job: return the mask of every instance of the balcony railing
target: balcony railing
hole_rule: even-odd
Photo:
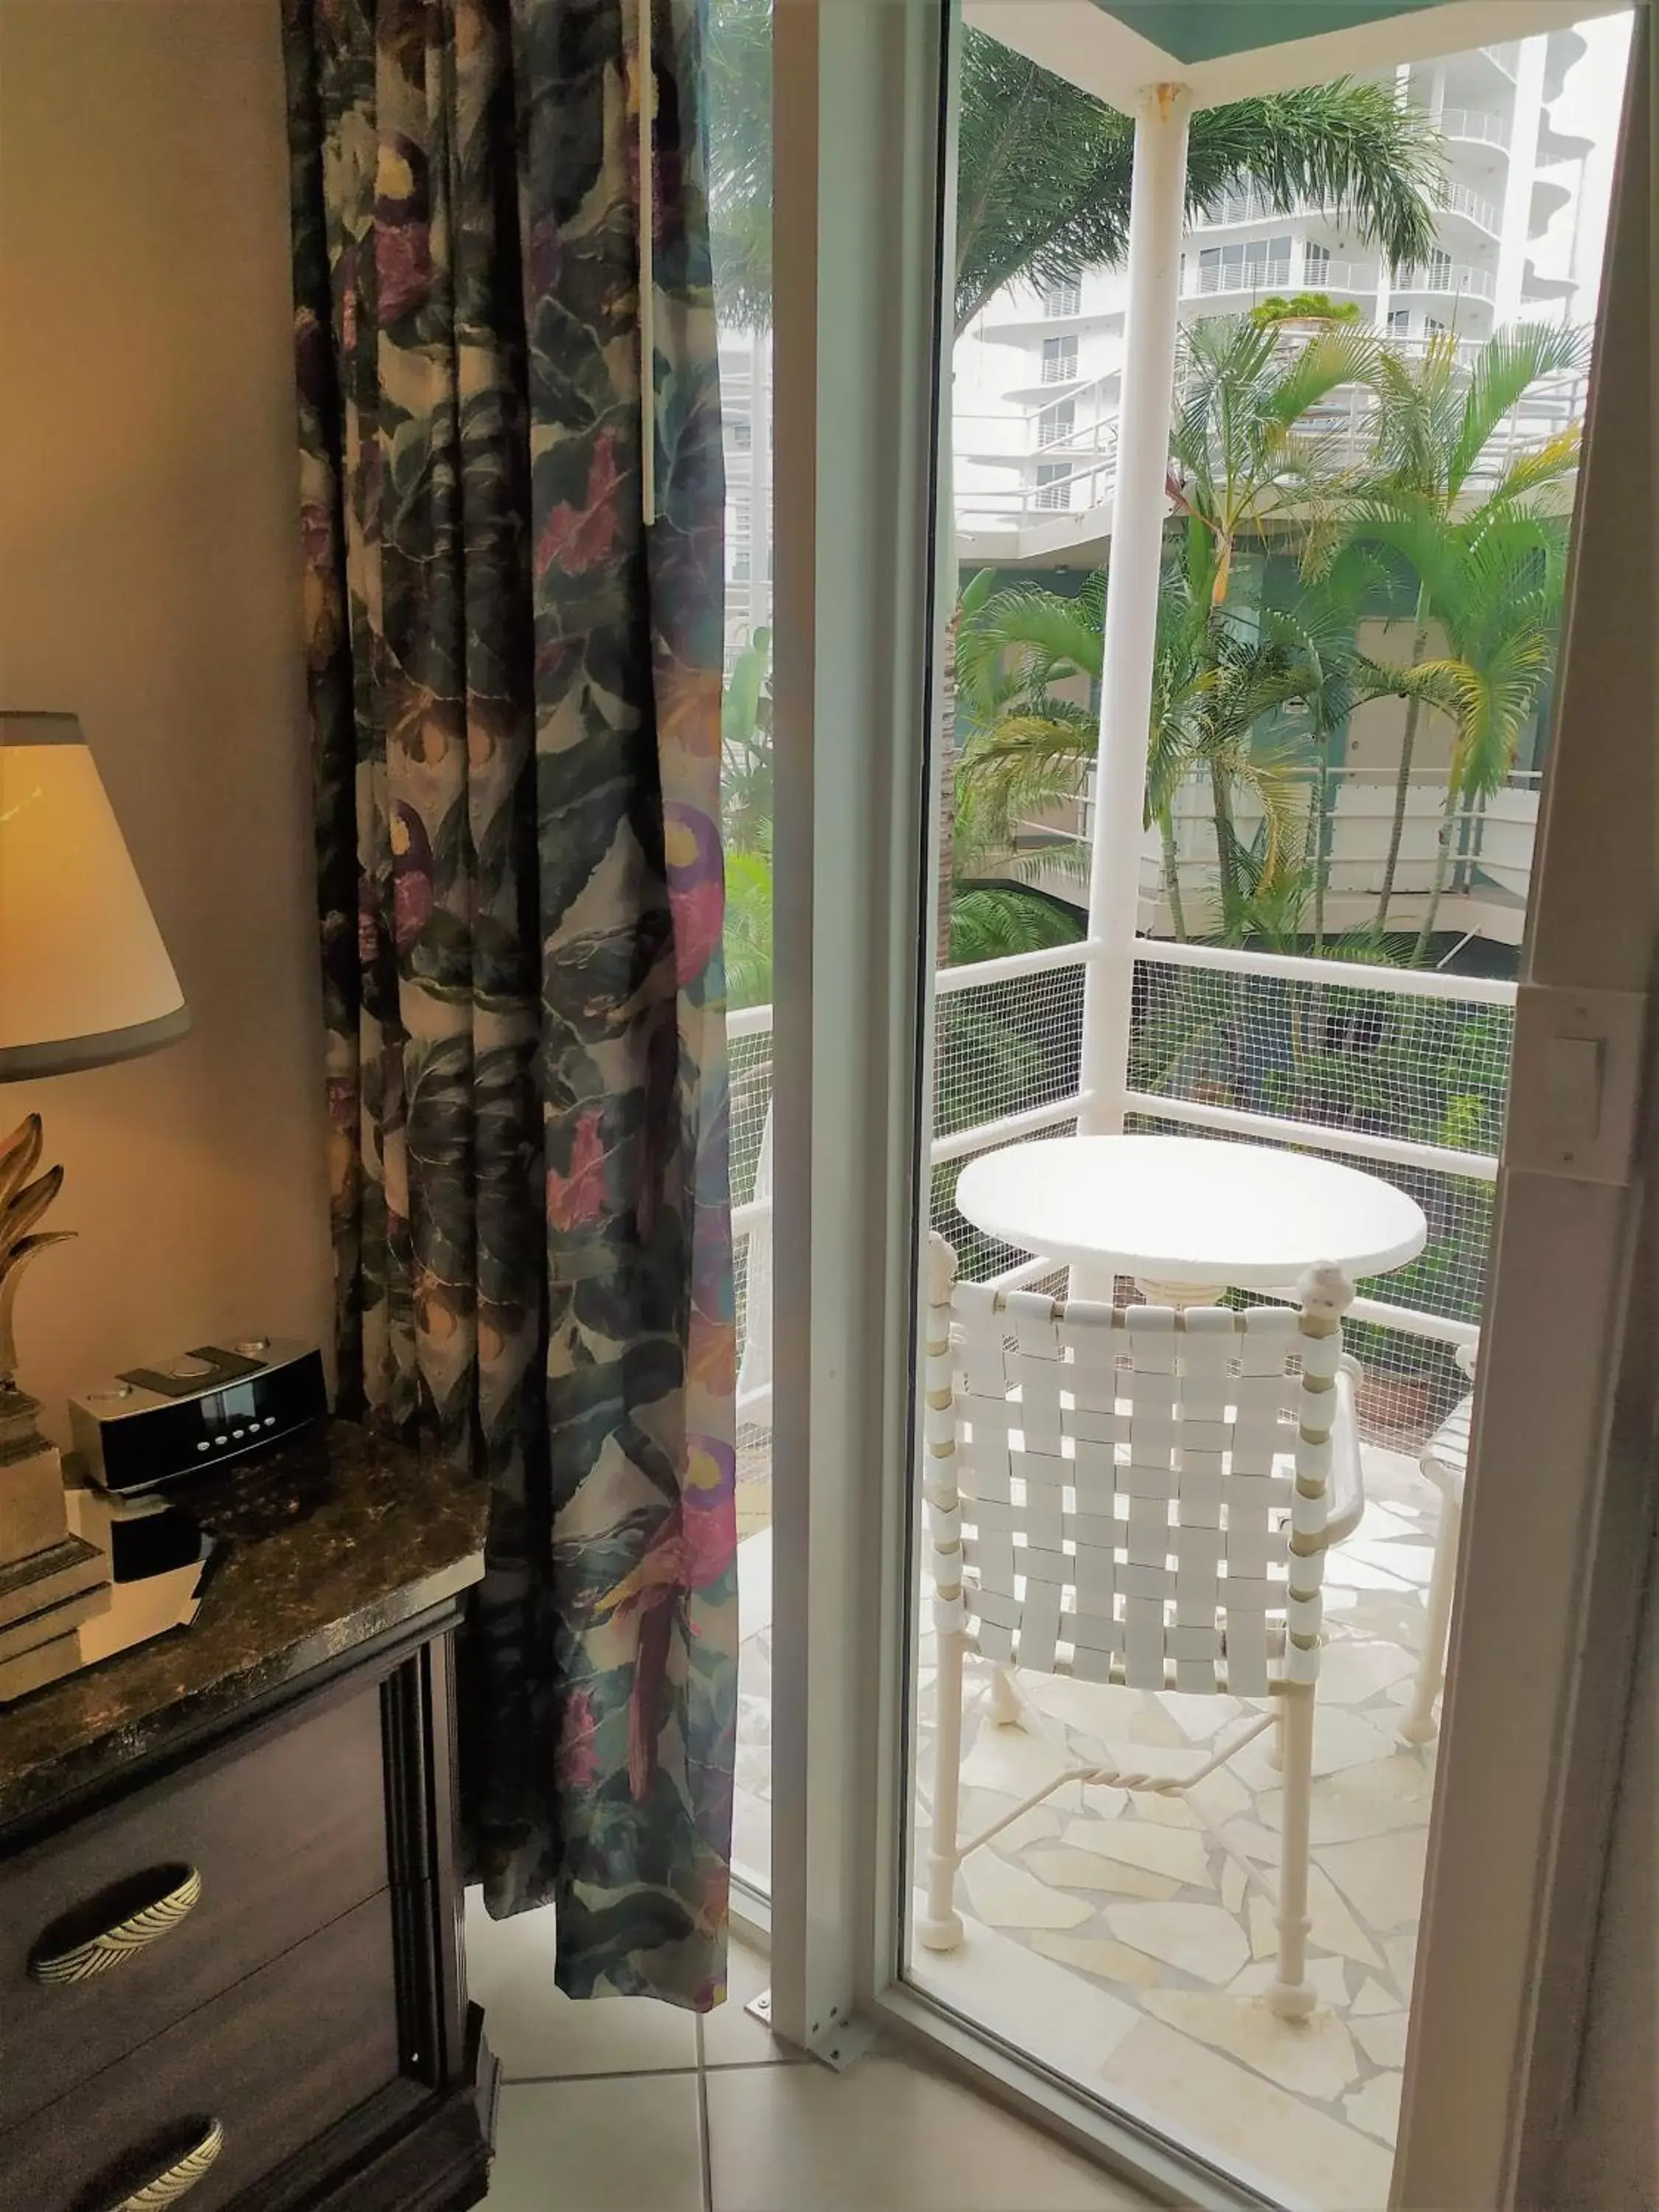
[[[1510,141],[1510,125],[1504,117],[1491,111],[1451,108],[1443,110],[1437,120],[1438,131],[1445,138],[1464,140],[1509,148]]]
[[[1006,486],[963,488],[958,483],[955,497],[957,528],[966,533],[991,533],[1019,529],[1052,520],[1056,513],[1084,514],[1099,507],[1109,496],[1115,483],[1117,427],[1115,420],[1092,423],[1073,432],[1056,435],[1037,417],[1035,447],[1024,453],[1007,455],[1008,466],[1021,469],[1021,481]],[[1039,483],[1025,474],[1033,459],[1049,469],[1066,464],[1066,474]],[[958,439],[963,423],[983,418],[964,416],[957,420]],[[1007,418],[990,418],[1000,430],[1007,427]]]
[[[1413,1382],[1416,1420],[1431,1425],[1462,1388],[1449,1348],[1475,1341],[1491,1229],[1492,1187],[1510,1076],[1515,986],[1498,981],[1142,939],[1136,939],[1126,1125],[1291,1147],[1354,1161],[1412,1192],[1430,1220],[1430,1243],[1421,1258],[1363,1294],[1352,1310],[1356,1349],[1369,1374],[1387,1382]],[[994,1147],[1072,1128],[1091,1101],[1079,1079],[1085,971],[1109,949],[1085,943],[943,971],[935,978],[935,1108],[930,1150],[933,1221],[958,1244],[964,1274],[1006,1285],[1040,1279],[1053,1271],[1043,1258],[999,1247],[955,1214],[951,1200],[961,1162]],[[731,1016],[734,1231],[740,1242],[740,1326],[747,1328],[747,1240],[769,1230],[773,1200],[763,1137],[771,1101],[771,1008],[757,1006]]]
[[[1291,281],[1291,261],[1287,258],[1227,264],[1194,264],[1190,260],[1182,276],[1182,294],[1183,297],[1229,294],[1258,295],[1286,288]]]
[[[1082,514],[1097,507],[1111,495],[1116,477],[1116,423],[1109,417],[1066,438],[1046,443],[1036,431],[1035,444],[992,457],[1024,476],[1032,459],[1072,462],[1071,472],[1056,494],[1053,483],[1039,487],[1028,481],[990,489],[957,487],[956,502],[958,526],[967,532],[1015,530],[1048,518],[1056,508]],[[1546,379],[1529,388],[1485,446],[1471,472],[1471,484],[1487,483],[1502,474],[1521,455],[1554,440],[1584,420],[1588,383],[1581,374]],[[1334,467],[1363,466],[1371,453],[1376,397],[1366,386],[1340,386],[1308,413],[1300,429],[1322,440],[1326,460]],[[971,442],[970,422],[989,422],[1000,435],[1025,429],[1018,416],[961,416],[957,422],[958,443]],[[1391,350],[1413,356],[1426,349],[1424,340],[1395,340]],[[1338,289],[1342,279],[1342,264],[1320,275],[1319,289]],[[1471,358],[1479,348],[1473,340],[1461,344],[1462,354]]]
[[[1435,191],[1436,204],[1444,210],[1462,215],[1495,238],[1500,234],[1502,224],[1501,211],[1495,204],[1465,185],[1449,179],[1442,179]]]
[[[1393,287],[1395,291],[1459,295],[1490,302],[1495,297],[1495,281],[1492,273],[1463,263],[1433,263],[1423,265],[1409,264],[1394,272]]]

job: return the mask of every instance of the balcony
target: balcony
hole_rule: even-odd
[[[1208,265],[1188,264],[1182,272],[1181,293],[1182,299],[1224,295],[1264,295],[1290,286],[1292,263],[1287,256],[1272,259]]]
[[[1417,294],[1455,296],[1489,303],[1495,298],[1495,278],[1490,271],[1466,264],[1451,262],[1408,265],[1395,271],[1391,288],[1395,294]]]
[[[1505,118],[1493,112],[1465,108],[1443,109],[1436,125],[1443,139],[1489,145],[1507,150],[1510,142],[1510,125]]]
[[[1501,234],[1502,220],[1501,210],[1494,203],[1465,185],[1449,179],[1443,179],[1435,193],[1436,202],[1443,211],[1462,216],[1492,239],[1497,240]]]
[[[1083,1784],[1030,1814],[1021,1803],[1067,1759],[1191,1767],[1230,1723],[1226,1703],[1023,1674],[1024,1726],[997,1724],[983,1675],[969,1680],[964,1779],[975,1825],[1009,1816],[1007,1827],[963,1869],[967,1939],[958,1953],[912,1956],[918,1986],[1167,2126],[1191,2128],[1201,2083],[1205,2141],[1245,2160],[1260,2144],[1260,2098],[1273,2097],[1275,2185],[1308,2203],[1382,2204],[1387,2197],[1433,1776],[1433,1751],[1400,1741],[1421,1646],[1437,1506],[1416,1463],[1419,1441],[1466,1386],[1452,1354],[1474,1335],[1491,1232],[1496,1149],[1509,1079],[1515,988],[1504,982],[1239,952],[1140,938],[1134,944],[1128,1127],[1300,1148],[1361,1164],[1411,1190],[1431,1222],[1430,1247],[1413,1267],[1363,1291],[1348,1334],[1367,1374],[1361,1401],[1368,1506],[1359,1533],[1329,1557],[1314,1789],[1311,1941],[1322,2009],[1312,2027],[1285,2027],[1248,2000],[1272,1973],[1273,1925],[1260,1886],[1271,1879],[1281,1818],[1279,1773],[1252,1749],[1178,1802]],[[1054,1280],[1045,1261],[994,1244],[954,1213],[951,1200],[962,1164],[983,1152],[1076,1125],[1085,976],[1106,948],[1088,943],[941,973],[935,1001],[936,1114],[930,1152],[933,1218],[957,1245],[966,1275],[1011,1286]],[[744,1608],[736,1826],[739,1859],[762,1866],[769,1833],[769,1538],[758,1525],[769,1490],[769,1401],[740,1385],[739,1512],[751,1528],[739,1558]],[[765,1334],[771,1202],[764,1134],[770,1096],[771,1010],[755,1007],[732,1017],[732,1138],[744,1345]],[[915,1723],[925,1779],[933,1723],[932,1639],[924,1607]],[[929,1808],[916,1808],[918,1849],[925,1851]]]
[[[1336,295],[1364,296],[1376,294],[1378,279],[1375,264],[1352,261],[1336,261],[1308,254],[1304,250],[1301,255],[1280,256],[1269,260],[1207,265],[1196,264],[1189,258],[1182,276],[1182,301],[1224,296],[1249,301],[1302,289]]]

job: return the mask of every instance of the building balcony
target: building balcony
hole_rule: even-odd
[[[1387,2201],[1434,1776],[1433,1747],[1401,1740],[1424,1643],[1439,1504],[1417,1462],[1423,1437],[1468,1386],[1452,1355],[1474,1337],[1491,1233],[1496,1140],[1509,1079],[1515,988],[1474,979],[1297,960],[1138,938],[1133,948],[1129,1125],[1300,1148],[1356,1164],[1409,1188],[1431,1220],[1431,1250],[1353,1308],[1346,1334],[1360,1363],[1365,1518],[1328,1557],[1312,1803],[1310,1968],[1320,2001],[1316,2025],[1280,2023],[1256,2001],[1273,1972],[1272,1880],[1282,1822],[1282,1776],[1264,1753],[1248,1749],[1182,1802],[1082,1783],[1030,1813],[1021,1808],[1040,1784],[1072,1762],[1190,1773],[1240,1718],[1227,1701],[1022,1673],[1018,1723],[992,1713],[989,1668],[969,1668],[963,1778],[975,1824],[1008,1821],[962,1869],[963,1946],[946,1954],[913,1950],[908,1971],[921,1990],[1134,2105],[1150,2120],[1249,2159],[1261,2142],[1261,2098],[1272,2098],[1274,2195],[1306,2204],[1380,2204]],[[930,1212],[974,1281],[1060,1289],[1064,1279],[1042,1259],[994,1244],[954,1212],[955,1180],[968,1158],[1077,1122],[1085,976],[1108,948],[1085,944],[945,971],[936,981]],[[764,1138],[771,1088],[771,1010],[753,1007],[732,1017],[733,1170],[746,1393],[739,1382],[740,1686],[734,1838],[740,1868],[770,1872],[770,1369],[757,1350],[769,1328],[771,1188]],[[912,1724],[923,1786],[914,1808],[913,1866],[927,1853],[935,1706],[932,1620],[923,1602]],[[1352,1069],[1352,1083],[1303,1084],[1303,1060]],[[1460,1121],[1436,1091],[1436,1070],[1456,1065]]]
[[[1259,297],[1285,289],[1291,284],[1292,263],[1290,257],[1204,266],[1189,258],[1182,276],[1181,295],[1182,299],[1225,295]]]
[[[1437,120],[1437,127],[1444,140],[1494,147],[1507,151],[1510,144],[1511,131],[1510,120],[1496,112],[1461,107],[1443,109]]]
[[[1443,179],[1435,194],[1436,204],[1443,213],[1454,215],[1466,221],[1494,241],[1501,236],[1502,211],[1496,204],[1468,186],[1449,179]]]
[[[1185,301],[1219,296],[1243,305],[1259,299],[1302,289],[1363,297],[1375,295],[1378,285],[1375,264],[1316,258],[1302,250],[1271,259],[1206,265],[1195,264],[1190,256],[1182,276],[1181,299]]]
[[[1416,295],[1461,297],[1488,303],[1495,298],[1495,277],[1492,272],[1468,264],[1453,262],[1407,266],[1394,272],[1390,289],[1395,295]]]

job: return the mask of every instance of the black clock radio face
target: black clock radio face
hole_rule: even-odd
[[[115,1383],[71,1405],[77,1445],[86,1454],[97,1479],[112,1491],[143,1490],[269,1447],[319,1420],[327,1410],[321,1353],[313,1346],[276,1341],[258,1359],[211,1346],[198,1348],[163,1367],[129,1369]]]

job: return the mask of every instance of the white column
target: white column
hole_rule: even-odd
[[[1086,970],[1080,1086],[1093,1096],[1079,1124],[1086,1132],[1108,1133],[1121,1128],[1124,1110],[1152,678],[1175,356],[1190,92],[1182,85],[1146,88],[1137,102],[1127,278],[1127,302],[1115,499],[1105,611],[1099,745],[1097,759],[1089,904],[1089,935],[1102,946]]]
[[[1500,328],[1522,315],[1525,261],[1528,252],[1533,185],[1534,179],[1548,37],[1543,33],[1521,42],[1513,109],[1506,184],[1503,205],[1498,262],[1495,284],[1494,328]]]

